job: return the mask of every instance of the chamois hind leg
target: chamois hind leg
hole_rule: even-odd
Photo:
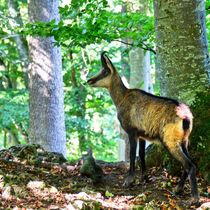
[[[129,174],[124,183],[124,186],[128,186],[132,184],[134,182],[135,174],[135,168],[136,152],[137,145],[136,136],[133,134],[128,134],[129,138],[130,146],[130,165]]]
[[[175,193],[179,194],[179,193],[183,191],[183,188],[186,180],[188,176],[188,174],[186,170],[184,170],[182,175],[180,179],[180,181],[175,190]],[[181,148],[183,152],[191,162],[193,166],[194,167],[195,167],[192,161],[187,148],[187,144],[185,142],[181,144]]]
[[[145,147],[146,143],[144,139],[140,139],[139,142],[139,156],[140,160],[141,176],[141,180],[144,181],[145,177],[146,166],[145,165]]]
[[[165,140],[164,140],[164,143],[173,157],[177,159],[182,164],[184,168],[184,172],[177,187],[177,191],[179,191],[180,192],[183,188],[186,178],[189,176],[191,188],[191,193],[193,200],[193,202],[197,202],[198,200],[198,194],[196,176],[196,168],[194,164],[192,162],[187,151],[187,148],[182,146],[185,145],[180,142],[175,141],[177,140],[173,138]],[[184,151],[183,149],[184,147]]]

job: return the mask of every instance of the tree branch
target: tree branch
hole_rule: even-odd
[[[137,46],[140,47],[140,48],[151,52],[155,54],[156,56],[156,51],[147,45],[143,42],[139,43],[142,45],[138,46],[140,45]],[[129,43],[122,40],[112,40],[115,41],[120,42],[127,45],[134,46],[136,46],[132,43]]]
[[[19,34],[11,34],[7,36],[0,36],[0,39],[4,40],[5,39],[15,38],[18,37],[23,36]]]

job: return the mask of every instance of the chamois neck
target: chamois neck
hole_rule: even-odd
[[[112,99],[116,107],[120,106],[120,105],[124,99],[126,93],[128,89],[127,89],[122,81],[121,77],[118,74],[113,80],[111,85],[109,89],[109,92]]]

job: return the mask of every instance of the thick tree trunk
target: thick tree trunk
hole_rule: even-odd
[[[31,60],[29,74],[30,106],[29,104],[30,112],[30,139],[31,143],[36,143],[42,145],[47,150],[61,153],[66,155],[66,139],[65,135],[64,112],[63,86],[62,71],[61,51],[60,47],[55,47],[54,44],[55,41],[53,37],[44,38],[38,37],[29,37],[29,48]],[[42,21],[47,22],[55,19],[57,22],[59,18],[58,9],[58,0],[29,0],[29,17],[31,22]]]
[[[205,5],[204,0],[194,0],[196,1],[188,0],[184,1],[180,0],[175,1],[161,0],[154,0],[156,26],[157,48],[157,65],[159,73],[160,86],[161,90],[161,95],[169,96],[178,99],[185,101],[189,103],[193,100],[196,92],[204,90],[208,82],[207,72],[209,72],[209,60],[207,42],[205,20]]]

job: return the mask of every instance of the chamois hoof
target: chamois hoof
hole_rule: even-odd
[[[134,184],[135,176],[133,175],[129,175],[125,180],[125,181],[123,185],[125,187],[129,187],[133,182]]]
[[[149,181],[149,179],[147,175],[146,174],[142,174],[140,178],[140,181],[143,183],[148,183]]]
[[[199,200],[199,196],[194,196],[196,197],[192,197],[190,200],[190,205],[192,205],[199,206],[200,204]]]

